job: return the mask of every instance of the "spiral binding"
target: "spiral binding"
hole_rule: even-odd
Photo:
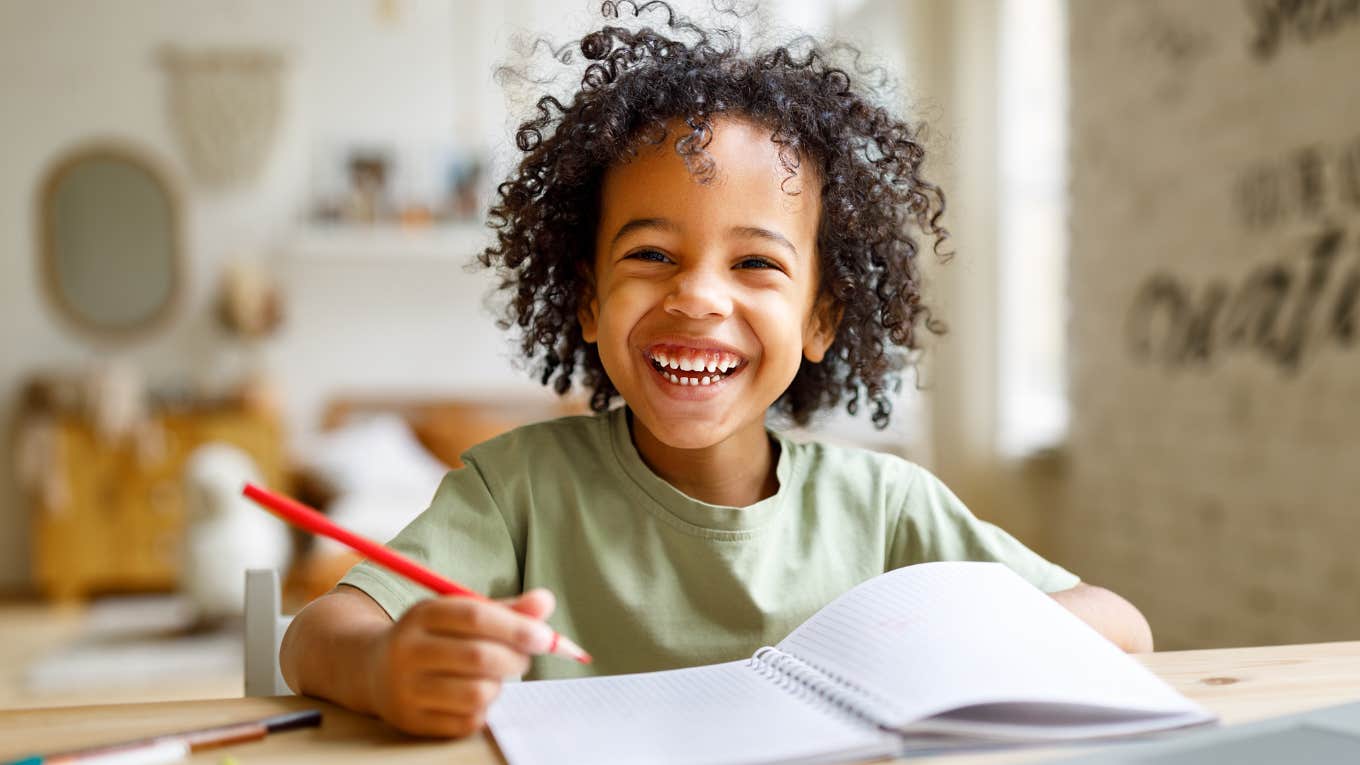
[[[891,729],[891,724],[875,716],[871,710],[870,704],[891,708],[890,703],[843,677],[771,646],[764,646],[757,650],[748,661],[748,665],[781,688],[793,693],[796,697],[829,705],[844,714],[878,728]]]

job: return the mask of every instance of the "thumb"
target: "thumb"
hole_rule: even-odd
[[[514,598],[506,599],[502,601],[513,610],[536,619],[542,620],[548,618],[555,609],[556,602],[555,597],[551,591],[544,588],[534,588]]]

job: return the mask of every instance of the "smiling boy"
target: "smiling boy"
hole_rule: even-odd
[[[337,589],[300,612],[285,637],[280,664],[291,688],[383,717],[409,733],[461,736],[479,729],[504,677],[526,673],[530,679],[648,671],[746,658],[760,645],[773,644],[835,596],[886,570],[931,560],[982,560],[1003,562],[1126,650],[1151,650],[1151,635],[1137,608],[1036,555],[1004,531],[978,519],[929,471],[892,455],[790,440],[765,428],[772,407],[803,423],[817,410],[866,401],[876,424],[887,424],[889,379],[902,368],[894,349],[915,349],[915,327],[928,324],[907,224],[940,238],[943,197],[916,173],[924,155],[905,127],[849,90],[843,73],[779,51],[749,60],[705,40],[687,47],[650,30],[631,32],[611,27],[581,41],[583,55],[615,65],[583,80],[583,93],[556,117],[546,111],[520,128],[519,145],[527,154],[491,212],[500,238],[482,262],[499,268],[510,293],[509,322],[523,329],[522,351],[543,361],[543,382],[588,387],[596,413],[527,426],[473,448],[443,481],[430,507],[391,543],[394,548],[507,605],[438,597],[367,563],[354,568]],[[591,668],[543,656],[551,637],[544,620],[594,654]]]

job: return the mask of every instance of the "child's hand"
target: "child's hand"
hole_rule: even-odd
[[[374,645],[370,681],[374,709],[385,721],[410,734],[460,738],[482,729],[487,709],[500,692],[503,678],[522,675],[529,668],[530,656],[549,650],[553,631],[542,621],[555,609],[554,595],[546,589],[536,589],[500,603],[457,597],[442,597],[423,601],[411,607]]]

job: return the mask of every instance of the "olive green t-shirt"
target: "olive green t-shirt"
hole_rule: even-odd
[[[625,407],[599,415],[570,417],[526,426],[476,446],[463,455],[465,466],[447,474],[428,509],[396,536],[391,546],[464,585],[493,597],[511,596],[538,585],[552,589],[559,605],[548,623],[589,651],[596,661],[590,667],[556,657],[536,657],[527,678],[536,679],[661,670],[745,658],[764,645],[772,645],[836,596],[873,576],[901,566],[935,560],[1000,561],[1047,593],[1075,587],[1079,578],[1027,549],[1009,534],[976,518],[932,473],[898,457],[859,449],[791,441],[776,434],[778,493],[746,508],[722,507],[692,499],[650,471],[632,443]],[[394,619],[430,591],[366,562],[356,566],[341,580],[370,594]]]

